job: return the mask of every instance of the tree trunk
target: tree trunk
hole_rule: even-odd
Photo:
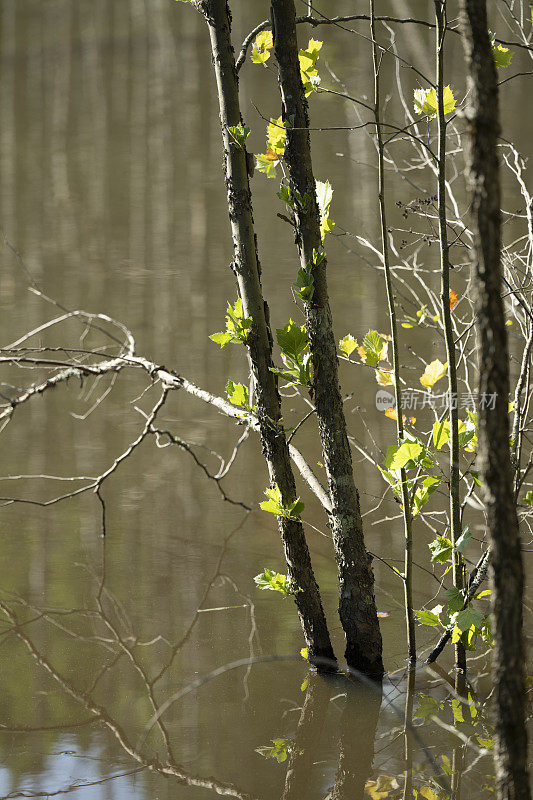
[[[306,322],[314,372],[314,399],[332,505],[331,524],[340,582],[339,616],[346,636],[346,658],[349,666],[367,675],[378,679],[383,675],[382,644],[374,596],[374,578],[370,560],[364,543],[358,493],[355,487],[351,456],[338,377],[337,355],[327,289],[326,258],[313,266],[314,292],[311,302],[305,302]],[[314,252],[321,247],[320,223],[311,157],[307,106],[300,74],[294,4],[293,0],[272,0],[271,9],[275,55],[278,62],[284,121],[287,127],[287,143],[284,156],[287,163],[292,187],[304,198],[306,193],[310,199],[309,206],[295,209],[297,241],[302,269],[314,263]]]
[[[237,281],[245,315],[252,318],[252,327],[246,342],[252,366],[262,445],[272,485],[276,484],[281,492],[283,505],[288,507],[296,498],[296,491],[286,439],[281,420],[280,400],[275,376],[272,371],[272,340],[268,319],[268,308],[263,299],[261,286],[247,165],[248,159],[245,147],[235,146],[228,130],[228,126],[235,126],[242,122],[239,103],[238,86],[230,28],[230,15],[226,0],[204,0],[197,4],[208,23],[217,84],[224,149],[227,195],[234,249],[233,268]],[[309,660],[321,669],[331,670],[337,667],[301,521],[278,516],[278,523],[284,547],[289,579],[298,589],[294,595],[309,652]]]
[[[507,800],[527,800],[530,796],[527,768],[527,738],[524,709],[525,695],[522,619],[523,565],[510,459],[508,409],[509,381],[507,338],[502,297],[500,185],[496,146],[499,133],[498,94],[496,70],[487,28],[486,0],[461,0],[468,78],[470,107],[467,113],[470,129],[467,162],[472,204],[473,260],[477,329],[479,341],[480,397],[495,398],[495,405],[481,402],[479,414],[479,460],[492,553],[490,571],[493,594],[493,623],[495,643],[493,658],[493,673],[495,688],[497,797]]]

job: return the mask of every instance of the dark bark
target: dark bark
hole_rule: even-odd
[[[337,355],[327,288],[326,259],[313,268],[314,292],[311,303],[306,303],[306,321],[314,371],[314,398],[332,506],[330,518],[340,582],[339,616],[346,636],[346,658],[349,666],[367,675],[379,678],[383,673],[382,644],[374,596],[374,579],[370,559],[365,548],[358,495],[354,482],[352,463],[339,384]],[[293,0],[272,0],[271,11],[274,34],[274,52],[279,66],[279,79],[282,97],[283,118],[287,126],[287,144],[284,157],[287,163],[292,187],[303,197],[307,194],[310,199],[308,209],[295,211],[297,241],[301,266],[305,269],[313,260],[313,251],[321,247],[320,225],[315,182],[312,167],[307,106],[300,74],[294,4]]]
[[[480,365],[480,392],[482,397],[496,395],[495,407],[481,403],[479,415],[479,463],[492,551],[490,573],[493,595],[493,624],[495,643],[493,657],[493,675],[495,687],[497,797],[507,800],[527,800],[530,796],[527,768],[527,734],[525,724],[524,650],[522,632],[523,567],[509,447],[508,399],[509,391],[508,348],[502,295],[500,184],[497,151],[499,124],[497,77],[487,26],[486,0],[461,0],[469,91],[469,108],[466,113],[469,124],[469,147],[467,162],[472,204],[473,258],[473,282],[476,290],[475,307]]]
[[[227,196],[234,247],[233,268],[237,281],[245,315],[252,318],[253,322],[247,345],[253,372],[262,446],[272,484],[279,486],[284,506],[288,505],[296,499],[296,492],[287,443],[281,420],[280,400],[275,376],[272,372],[272,339],[268,321],[268,310],[262,295],[247,165],[248,160],[245,148],[233,144],[227,126],[235,126],[242,122],[239,103],[238,83],[231,40],[230,15],[226,0],[204,0],[198,5],[208,23],[217,84],[224,149]],[[300,588],[294,596],[312,663],[326,670],[336,668],[334,655],[302,525],[301,520],[277,517],[286,557],[288,574],[293,584]]]

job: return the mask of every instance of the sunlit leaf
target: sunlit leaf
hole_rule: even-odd
[[[496,45],[498,46],[493,47],[493,53],[495,64],[498,69],[510,66],[513,55],[513,52],[508,48],[506,48],[501,45]]]
[[[448,613],[452,614],[459,611],[463,608],[464,602],[464,597],[463,592],[456,587],[452,587],[446,590],[447,603]]]
[[[263,572],[254,577],[254,580],[259,589],[264,590],[276,591],[288,596],[293,593],[288,577],[285,575],[266,568]]]
[[[456,698],[453,698],[451,702],[452,711],[454,718],[457,722],[464,722],[463,707],[462,703]]]
[[[429,786],[424,786],[419,789],[419,794],[427,800],[439,800],[439,796],[437,792],[436,792]]]
[[[358,341],[350,334],[348,334],[339,341],[339,348],[346,356],[350,357],[351,353],[358,347]]]
[[[248,387],[240,383],[235,383],[231,380],[226,383],[226,390],[228,398],[232,404],[249,409],[249,392]]]
[[[271,118],[267,130],[267,149],[278,157],[281,157],[284,153],[286,145],[286,126],[281,116],[277,119]]]
[[[265,758],[273,758],[279,763],[285,762],[291,749],[291,744],[289,739],[285,738],[271,740],[274,746],[265,746],[254,749],[257,753]]]
[[[413,442],[404,442],[397,450],[388,466],[391,471],[396,471],[403,468],[410,461],[416,461],[423,451],[423,447],[419,443]]]
[[[443,536],[438,535],[428,546],[432,553],[431,560],[434,563],[445,563],[451,559],[453,549],[451,540]]]
[[[275,178],[277,173],[276,172],[276,165],[279,160],[273,161],[272,155],[266,154],[255,154],[256,162],[256,168],[258,171],[266,174],[268,178]]]
[[[438,109],[436,92],[434,88],[430,89],[423,89],[422,88],[414,90],[414,107],[416,112],[431,117],[436,116]],[[446,86],[443,90],[443,105],[445,115],[450,113],[456,108],[456,101],[450,86]]]
[[[434,445],[437,449],[441,449],[443,445],[449,441],[450,437],[450,424],[449,420],[443,420],[440,422],[436,421],[433,426],[433,439]]]
[[[420,383],[427,388],[432,388],[436,382],[445,376],[448,368],[447,362],[443,364],[438,358],[436,360],[427,365],[423,374],[420,378]]]
[[[271,50],[273,46],[273,38],[272,31],[261,31],[256,37],[252,45],[251,56],[252,63],[264,63],[269,59]]]
[[[388,344],[378,332],[370,329],[362,341],[362,346],[357,349],[364,363],[370,366],[376,366],[381,360],[387,360]]]
[[[332,220],[329,219],[329,211],[332,199],[333,189],[329,181],[316,181],[316,192],[317,200],[320,216],[320,223],[321,239],[323,240],[326,233],[331,231],[335,224]]]
[[[458,552],[462,553],[470,540],[472,535],[470,531],[470,527],[467,525],[462,532],[462,533],[457,540],[455,548]]]
[[[449,299],[450,309],[453,310],[458,300],[458,296],[456,292],[452,289],[450,289],[449,292]]]
[[[261,502],[259,507],[263,510],[275,515],[291,519],[298,519],[305,506],[303,502],[298,498],[289,505],[284,507],[280,489],[277,485],[273,488],[268,488],[265,490],[268,500]]]
[[[433,627],[440,625],[440,614],[442,611],[442,605],[438,605],[430,611],[424,610],[414,610],[419,624],[425,625]]]
[[[278,344],[283,352],[297,360],[308,344],[308,336],[306,326],[299,326],[290,319],[286,326],[281,329],[276,329],[276,336]]]
[[[393,383],[393,374],[392,370],[383,370],[377,369],[375,375],[376,373],[376,378],[379,385],[383,386],[392,385]]]
[[[392,408],[387,408],[384,413],[386,417],[387,417],[393,420],[398,420],[398,416],[397,409],[396,407]]]
[[[301,648],[300,653],[300,654],[304,660],[309,661],[309,657],[308,648]]]

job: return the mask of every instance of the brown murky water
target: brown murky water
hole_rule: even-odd
[[[405,762],[403,730],[405,644],[401,585],[389,568],[375,560],[378,605],[382,613],[386,665],[391,674],[382,696],[342,679],[326,681],[310,675],[298,654],[303,643],[292,601],[257,591],[252,578],[266,566],[282,569],[282,556],[274,518],[226,502],[185,451],[158,448],[150,439],[103,485],[108,536],[101,539],[101,506],[92,492],[48,507],[7,502],[1,510],[0,749],[0,797],[56,796],[72,792],[82,798],[202,798],[214,793],[263,798],[357,798],[365,791],[375,799],[400,795]],[[220,394],[228,377],[244,380],[247,373],[241,350],[229,347],[221,352],[207,337],[222,325],[226,301],[234,297],[216,98],[205,24],[193,9],[169,0],[0,0],[0,224],[37,284],[62,305],[110,315],[133,330],[139,352]],[[139,396],[146,384],[138,373],[123,374],[114,383],[72,382],[18,409],[3,434],[3,476],[53,476],[1,481],[1,496],[46,501],[74,488],[60,477],[100,475],[140,432],[158,390]],[[368,328],[387,329],[382,277],[366,263],[368,256],[341,228],[377,240],[374,149],[365,131],[312,134],[317,176],[330,179],[335,189],[332,215],[339,227],[328,243],[331,293],[338,334],[364,335]],[[281,326],[295,312],[288,286],[297,267],[289,228],[277,218],[276,183],[256,174],[253,185],[260,254],[274,325]],[[219,465],[209,448],[228,458],[242,431],[219,414],[182,393],[173,393],[158,421],[191,444],[214,472]],[[0,293],[2,346],[62,312],[28,290],[28,275],[7,246],[1,250]],[[429,800],[437,797],[432,779],[461,755],[451,733],[418,717],[407,750],[415,765],[415,786]],[[336,573],[324,515],[302,486],[313,561],[339,654],[343,641],[336,620]],[[394,441],[394,425],[375,410],[375,385],[350,368],[342,370],[353,432],[370,445],[368,425],[382,449]],[[328,30],[322,57],[355,95],[370,92],[367,43],[339,29]],[[254,151],[264,149],[264,117],[280,113],[273,72],[247,63],[242,74],[242,99]],[[255,439],[244,442],[223,487],[232,499],[256,505],[268,480]],[[379,556],[402,559],[402,534],[395,504],[388,502],[367,518],[368,547]],[[532,119],[524,80],[510,83],[503,102],[508,136],[527,149]],[[332,96],[312,98],[313,125],[354,126],[358,120],[351,106]],[[480,797],[491,783],[491,763],[474,742],[462,781],[463,797]],[[434,67],[432,33],[413,28],[402,32],[402,54],[430,73]],[[267,3],[249,0],[235,4],[235,42],[264,17]],[[83,327],[72,320],[33,339],[53,347],[81,346]],[[384,486],[372,467],[357,463],[363,510],[371,511]],[[420,672],[417,689],[443,703],[449,696],[443,678]],[[4,369],[1,393],[6,397],[35,378],[21,369]],[[419,570],[414,591],[418,608],[438,589],[433,575]],[[489,691],[486,656],[473,661],[473,680],[481,701]],[[311,422],[297,435],[312,464],[320,460]],[[430,2],[381,3],[401,14],[430,14]],[[464,87],[460,41],[450,51],[451,80]],[[412,199],[414,189],[398,180],[391,189],[391,203]],[[322,1],[323,13],[351,13],[355,3]],[[288,425],[301,418],[304,405],[287,401]],[[441,343],[418,337],[423,356],[440,351]],[[426,561],[428,534],[420,528],[416,545]],[[422,649],[435,639],[431,629],[419,630]],[[396,108],[393,70],[387,64],[391,103]],[[485,719],[473,733],[489,739]],[[292,660],[260,661],[272,655],[295,656]],[[405,73],[407,90],[417,85],[415,76]],[[324,85],[336,86],[324,68]]]

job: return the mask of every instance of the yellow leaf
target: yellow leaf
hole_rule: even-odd
[[[428,800],[438,800],[438,794],[433,790],[432,790],[430,786],[425,786],[420,789],[419,794]]]
[[[453,310],[458,300],[458,296],[456,292],[452,289],[450,289],[449,292],[449,297],[450,309]]]
[[[418,113],[432,117],[436,116],[438,110],[436,90],[434,89],[418,89],[414,91],[414,105],[415,109]],[[456,108],[456,102],[453,93],[449,85],[443,88],[443,100],[444,114],[449,114]]]
[[[273,48],[273,38],[272,31],[263,31],[256,36],[252,46],[251,59],[253,63],[263,63],[267,61],[270,56],[269,50]]]
[[[376,372],[376,378],[379,385],[384,386],[393,384],[393,374],[391,370],[385,370],[378,369]]]
[[[398,419],[397,412],[397,408],[395,407],[393,408],[389,408],[385,410],[385,416],[391,419],[396,420]]]
[[[448,367],[447,362],[443,364],[438,358],[436,360],[427,365],[423,374],[420,378],[420,383],[427,388],[432,388],[436,382],[446,375]]]
[[[308,648],[303,648],[300,650],[300,654],[304,660],[309,661]]]
[[[281,116],[277,119],[271,118],[270,122],[267,128],[267,145],[268,149],[274,152],[278,156],[283,155],[286,147],[286,127]]]

